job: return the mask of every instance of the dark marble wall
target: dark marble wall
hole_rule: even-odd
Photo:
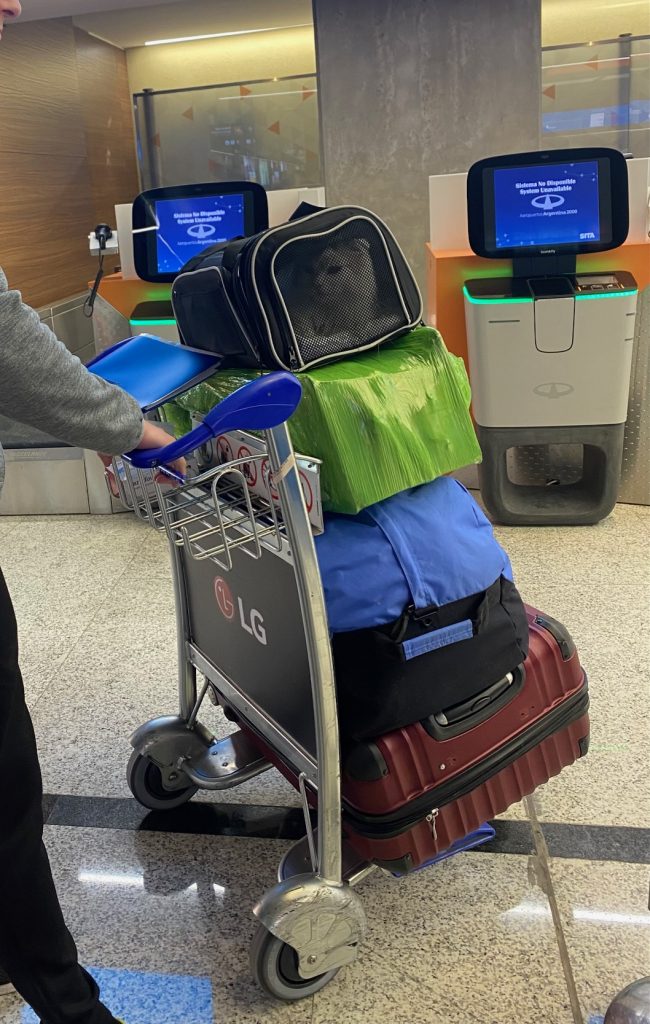
[[[474,160],[492,154],[539,148],[540,74],[540,0],[313,0],[315,20],[323,155],[328,203],[350,202],[367,206],[383,216],[397,235],[423,285],[425,243],[428,238],[428,175],[466,170]]]

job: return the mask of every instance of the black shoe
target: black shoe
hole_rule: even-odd
[[[8,977],[4,972],[0,970],[0,997],[15,994],[15,988],[11,983]]]

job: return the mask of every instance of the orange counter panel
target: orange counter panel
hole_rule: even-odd
[[[120,273],[104,276],[99,289],[99,295],[126,318],[130,318],[135,307],[141,302],[170,300],[172,286],[168,283],[150,283],[135,279],[124,279]]]
[[[434,322],[451,352],[462,357],[468,367],[467,346],[462,288],[464,281],[473,278],[511,276],[510,260],[488,260],[477,256],[469,250],[436,251],[427,243],[426,250],[427,299],[427,311],[429,322]],[[635,278],[640,290],[650,285],[650,244],[627,244],[616,250],[577,257],[577,272],[595,272],[615,269],[629,271]]]

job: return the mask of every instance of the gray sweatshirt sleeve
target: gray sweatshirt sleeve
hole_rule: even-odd
[[[134,449],[142,438],[143,418],[136,401],[120,389],[95,377],[40,320],[36,312],[23,303],[19,292],[9,289],[4,273],[0,269],[0,412],[9,417],[42,430],[69,444],[111,454],[117,454]]]

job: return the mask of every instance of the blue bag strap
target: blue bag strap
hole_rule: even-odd
[[[400,619],[394,626],[391,637],[392,641],[399,646],[403,659],[408,660],[463,640],[470,639],[482,632],[489,625],[490,603],[501,599],[502,577],[498,578],[489,588],[480,594],[472,596],[479,602],[471,611],[467,606],[472,597],[455,603],[464,606],[463,611],[457,610],[463,617],[456,621],[439,623],[441,614],[449,611],[452,606],[445,606],[441,608],[434,606],[418,610],[412,607],[407,608]],[[417,624],[423,632],[405,639],[407,631],[412,624]]]
[[[474,635],[474,625],[471,619],[466,619],[460,622],[424,633],[416,637],[402,641],[401,646],[404,659],[408,661],[419,656],[458,642],[462,640],[471,639]]]
[[[439,623],[439,619],[452,608],[465,607],[469,601],[480,599],[478,605],[470,612],[460,613],[471,622],[475,633],[482,631],[489,622],[490,601],[501,600],[502,582],[502,577],[498,577],[490,587],[476,595],[470,595],[466,598],[443,606],[432,605],[426,608],[419,609],[412,607],[406,610],[400,629],[405,630],[409,621],[419,623],[421,627],[426,629],[443,628],[451,623]]]
[[[381,530],[389,543],[402,570],[410,591],[413,605],[416,609],[430,605],[425,582],[422,577],[418,563],[412,551],[410,540],[394,517],[389,514],[382,502],[369,507],[365,511]]]

